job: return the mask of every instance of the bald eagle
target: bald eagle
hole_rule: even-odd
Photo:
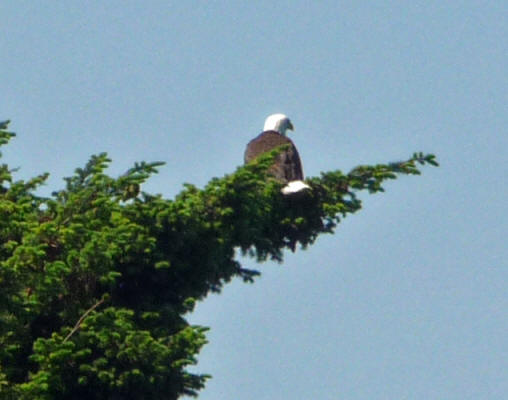
[[[244,156],[244,162],[247,164],[262,154],[283,145],[288,145],[288,148],[281,152],[276,158],[273,165],[269,170],[270,174],[274,176],[279,181],[287,184],[282,190],[282,194],[289,194],[298,192],[311,188],[303,182],[304,177],[300,158],[297,150],[293,142],[286,135],[286,130],[293,130],[293,126],[288,117],[283,114],[272,114],[265,121],[263,132],[248,143]]]

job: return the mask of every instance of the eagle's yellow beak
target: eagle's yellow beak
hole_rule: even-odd
[[[290,120],[288,120],[287,129],[293,131],[294,131],[294,128]]]

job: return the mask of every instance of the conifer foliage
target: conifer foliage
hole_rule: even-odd
[[[38,197],[37,190],[49,175],[43,174],[27,181],[15,180],[8,165],[0,164],[0,399],[176,399],[182,395],[196,395],[210,376],[190,373],[187,368],[197,362],[197,355],[206,341],[206,327],[190,325],[184,316],[211,291],[216,292],[235,276],[251,283],[259,273],[241,266],[234,252],[254,257],[258,261],[273,259],[281,262],[284,249],[304,248],[314,242],[320,233],[332,233],[342,218],[361,209],[362,204],[357,195],[360,191],[383,192],[382,182],[402,174],[419,174],[418,164],[437,165],[434,156],[415,153],[408,161],[372,166],[361,166],[346,174],[336,171],[306,180],[313,189],[298,196],[283,196],[280,192],[282,185],[269,177],[266,172],[278,151],[274,151],[222,178],[213,178],[203,190],[188,184],[174,200],[143,192],[140,187],[163,163],[137,163],[122,176],[114,178],[105,174],[110,160],[106,154],[93,155],[89,162],[64,181],[66,186],[49,197]],[[0,123],[0,145],[6,145],[14,135],[8,131],[8,122]]]

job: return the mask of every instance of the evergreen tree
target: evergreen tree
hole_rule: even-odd
[[[416,153],[407,161],[371,166],[359,166],[346,175],[336,170],[307,180],[312,190],[298,196],[283,196],[280,192],[282,184],[270,178],[266,171],[278,151],[274,151],[222,178],[214,178],[201,190],[190,184],[173,200],[141,191],[141,186],[163,163],[138,163],[117,179],[105,173],[110,161],[105,153],[93,156],[84,168],[79,168],[66,180],[65,188],[47,197],[37,196],[36,190],[49,176],[44,174],[27,181],[15,180],[7,164],[0,165],[0,399],[176,399],[183,394],[196,395],[209,376],[189,373],[187,367],[196,363],[196,356],[206,341],[206,327],[190,325],[184,317],[211,291],[216,293],[235,276],[251,283],[259,273],[242,267],[235,257],[235,251],[254,257],[260,262],[269,259],[282,261],[284,249],[304,248],[313,243],[320,233],[333,233],[342,218],[361,209],[362,204],[356,193],[366,190],[370,193],[383,191],[382,183],[401,174],[420,174],[416,164],[437,165],[434,156]],[[0,124],[0,145],[5,145],[13,136],[5,122]]]

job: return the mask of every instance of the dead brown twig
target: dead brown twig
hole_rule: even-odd
[[[69,333],[64,339],[62,343],[65,343],[79,328],[86,317],[99,306],[106,300],[106,296],[102,296],[104,297],[96,303],[85,312],[79,319],[73,328]]]

